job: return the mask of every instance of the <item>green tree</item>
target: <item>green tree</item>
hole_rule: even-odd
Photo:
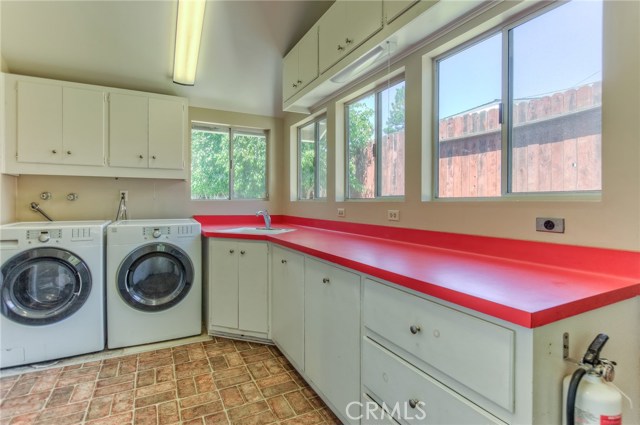
[[[192,162],[191,185],[192,199],[230,199],[230,145],[228,132],[192,130]],[[234,135],[233,146],[233,199],[257,199],[266,197],[266,137],[260,135],[244,134],[240,133]]]
[[[356,198],[366,198],[374,196],[371,189],[366,187],[365,183],[367,170],[373,159],[372,153],[375,136],[375,127],[374,123],[375,113],[373,106],[373,95],[348,106],[348,169],[349,197]]]
[[[403,131],[405,127],[405,86],[404,83],[395,90],[394,100],[390,108],[389,115],[385,124],[384,132],[387,134]]]

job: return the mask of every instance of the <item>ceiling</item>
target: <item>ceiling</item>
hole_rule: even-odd
[[[332,0],[247,1],[243,0],[207,0],[196,81],[193,88],[172,84],[172,73],[177,0],[44,1],[0,0],[1,25],[0,30],[1,54],[10,73],[188,97],[191,106],[271,116],[282,116],[282,58],[332,4]]]

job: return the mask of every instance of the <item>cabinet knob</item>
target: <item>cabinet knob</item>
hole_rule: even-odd
[[[232,254],[236,251],[234,249],[230,249],[229,252],[231,254]]]
[[[50,151],[54,154],[57,154],[57,151],[55,150]]]
[[[68,155],[71,155],[71,151],[69,149],[67,152]]]
[[[410,399],[409,401],[409,405],[410,407],[415,409],[417,406],[423,404],[423,403],[416,399]]]
[[[323,278],[322,281],[324,284],[328,284],[330,283],[330,279],[328,278]]]
[[[297,88],[297,84],[293,83],[295,84],[292,84],[292,86],[293,88]]]
[[[151,159],[154,159],[155,161],[156,157],[155,155],[151,157],[153,158]]]
[[[143,155],[139,155],[139,159],[143,159]]]
[[[410,327],[410,331],[412,334],[416,334],[421,331],[421,327],[418,325],[411,325]]]
[[[301,80],[297,80],[297,84],[301,84],[304,82]]]
[[[244,255],[246,252],[243,250],[241,250],[240,253],[242,255]]]
[[[343,46],[339,45],[337,47],[338,52],[339,51],[341,51],[345,49]]]
[[[354,40],[347,37],[345,40],[346,45],[347,44],[351,44],[353,41]]]
[[[282,264],[286,264],[287,262],[287,260],[283,259],[281,261]]]

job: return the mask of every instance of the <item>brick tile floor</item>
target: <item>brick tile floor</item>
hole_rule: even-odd
[[[146,352],[0,378],[0,425],[53,424],[121,425],[125,424],[148,425],[277,424],[339,424],[340,422],[289,363],[276,347],[272,346],[214,337],[211,340]]]

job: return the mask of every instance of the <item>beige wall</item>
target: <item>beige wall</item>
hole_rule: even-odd
[[[17,187],[17,177],[1,174],[0,177],[0,224],[3,224],[15,221],[15,211]],[[0,113],[0,171],[4,170],[3,169],[5,137],[4,126],[4,113]],[[9,72],[9,70],[0,49],[0,72]],[[0,104],[4,104],[4,85],[0,83]],[[1,21],[1,13],[2,7],[0,1],[0,23]],[[0,38],[0,48],[2,43]]]
[[[335,172],[344,166],[340,153],[342,134],[340,127],[340,98],[334,98],[318,109],[326,108],[328,120],[329,168],[328,201],[290,201],[288,196],[283,200],[285,214],[337,220],[336,207],[345,207],[348,221],[490,236],[632,250],[640,250],[640,31],[637,24],[640,16],[640,2],[614,2],[605,2],[604,33],[603,112],[603,187],[601,200],[480,200],[471,202],[451,201],[422,201],[423,194],[431,185],[421,183],[423,173],[429,179],[432,171],[429,165],[422,172],[422,157],[430,164],[428,151],[423,156],[423,141],[428,150],[431,98],[431,80],[424,77],[423,69],[429,69],[431,61],[425,60],[425,68],[422,59],[470,37],[463,34],[473,27],[484,26],[483,31],[500,17],[480,17],[459,30],[419,50],[396,65],[405,69],[406,85],[406,194],[403,202],[356,201],[334,202],[335,196],[341,189],[335,185]],[[563,235],[535,232],[535,217],[565,217],[567,232]],[[288,113],[285,117],[285,164],[295,163],[290,155],[292,129],[305,116]],[[386,221],[386,209],[400,209],[401,222],[397,223]],[[349,94],[361,92],[381,78],[382,74],[373,77],[353,89]],[[289,194],[293,189],[291,182],[296,176],[286,172],[284,184]],[[339,147],[337,161],[335,154],[336,143]]]
[[[128,218],[175,218],[188,217],[198,214],[251,214],[260,209],[268,208],[270,212],[276,214],[281,212],[277,200],[279,196],[280,186],[274,182],[281,180],[280,171],[282,167],[279,153],[282,149],[282,119],[276,118],[196,108],[189,108],[190,120],[208,122],[226,125],[259,128],[269,130],[269,172],[271,176],[269,188],[270,200],[266,201],[191,201],[189,181],[179,180],[139,179],[84,177],[73,177],[22,175],[17,180],[17,219],[21,221],[42,220],[41,216],[29,209],[29,204],[34,201],[39,202],[42,209],[56,220],[114,219],[117,211],[120,190],[129,190],[129,200],[127,204]],[[45,191],[52,192],[52,199],[47,201],[40,200],[40,193]],[[66,201],[66,195],[72,192],[77,193],[80,197],[74,202]]]

